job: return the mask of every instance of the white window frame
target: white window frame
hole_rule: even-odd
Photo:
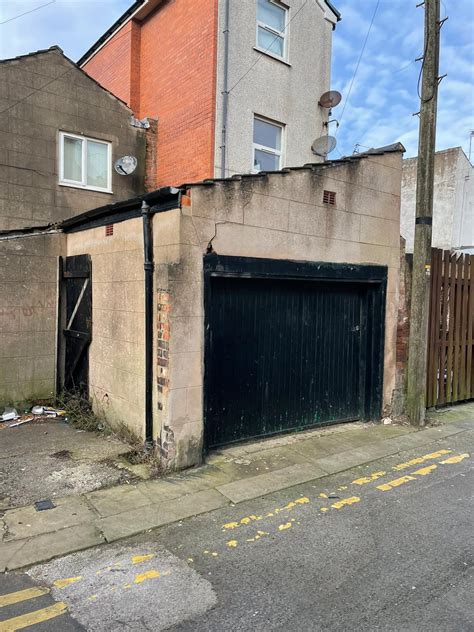
[[[112,193],[112,143],[108,141],[61,131],[59,134],[59,185],[95,191],[99,192]],[[107,146],[107,187],[104,188],[92,186],[87,184],[87,141],[92,141],[96,143],[102,144]],[[82,141],[82,162],[81,166],[82,176],[82,182],[70,180],[64,177],[64,142],[65,138],[70,138],[77,139]]]
[[[289,7],[275,0],[268,0],[269,3],[272,4],[285,11],[285,19],[284,30],[280,32],[275,29],[264,22],[262,22],[256,18],[256,48],[261,51],[277,59],[288,62],[288,35],[289,13]],[[259,44],[259,26],[275,37],[280,36],[283,40],[283,56],[281,56],[271,50],[264,47]],[[256,0],[257,13],[258,11],[258,0]]]
[[[285,124],[269,119],[260,115],[254,114],[253,118],[252,139],[254,132],[255,120],[259,120],[265,123],[281,128],[281,146],[280,150],[263,145],[253,142],[252,157],[252,172],[255,173],[260,173],[255,167],[255,151],[259,150],[274,156],[278,156],[279,162],[278,170],[281,170],[283,166],[284,149],[285,137],[285,131],[286,127]]]

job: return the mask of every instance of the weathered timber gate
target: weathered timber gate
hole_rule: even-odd
[[[474,256],[452,253],[433,248],[432,253],[428,348],[427,403],[427,407],[440,406],[474,398]]]
[[[364,266],[211,256],[205,259],[206,352],[205,359],[205,449],[243,440],[317,425],[362,419],[374,419],[380,416],[382,385],[386,268],[379,266]]]
[[[60,332],[58,348],[59,388],[88,395],[89,370],[88,350],[92,337],[92,294],[91,259],[89,255],[79,255],[62,258],[60,266],[61,287],[60,294]]]

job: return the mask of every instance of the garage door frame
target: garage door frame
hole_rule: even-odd
[[[257,279],[310,280],[335,283],[362,283],[367,290],[367,343],[363,373],[365,377],[365,393],[363,411],[363,420],[367,421],[380,419],[382,409],[386,294],[388,266],[319,262],[315,262],[224,256],[213,253],[204,257],[205,354],[204,359],[204,451],[208,452],[208,443],[207,439],[209,426],[208,411],[211,364],[211,311],[213,300],[212,279],[216,277],[227,277]]]

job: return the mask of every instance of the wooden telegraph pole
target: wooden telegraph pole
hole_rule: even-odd
[[[409,344],[406,409],[412,425],[423,426],[425,422],[427,365],[427,351],[430,273],[431,254],[434,170],[438,87],[439,77],[440,0],[425,0],[423,4],[425,11],[425,41],[422,70],[422,81],[417,174],[415,229]]]

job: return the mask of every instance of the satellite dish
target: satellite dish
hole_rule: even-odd
[[[335,137],[329,135],[320,137],[314,141],[311,147],[313,154],[324,157],[335,149],[337,142]]]
[[[326,91],[320,98],[318,103],[321,107],[325,108],[330,109],[337,106],[341,102],[342,96],[340,92],[336,91]]]
[[[138,162],[136,157],[132,156],[123,156],[117,160],[114,164],[114,168],[117,173],[124,176],[129,175],[133,173],[137,167]]]

